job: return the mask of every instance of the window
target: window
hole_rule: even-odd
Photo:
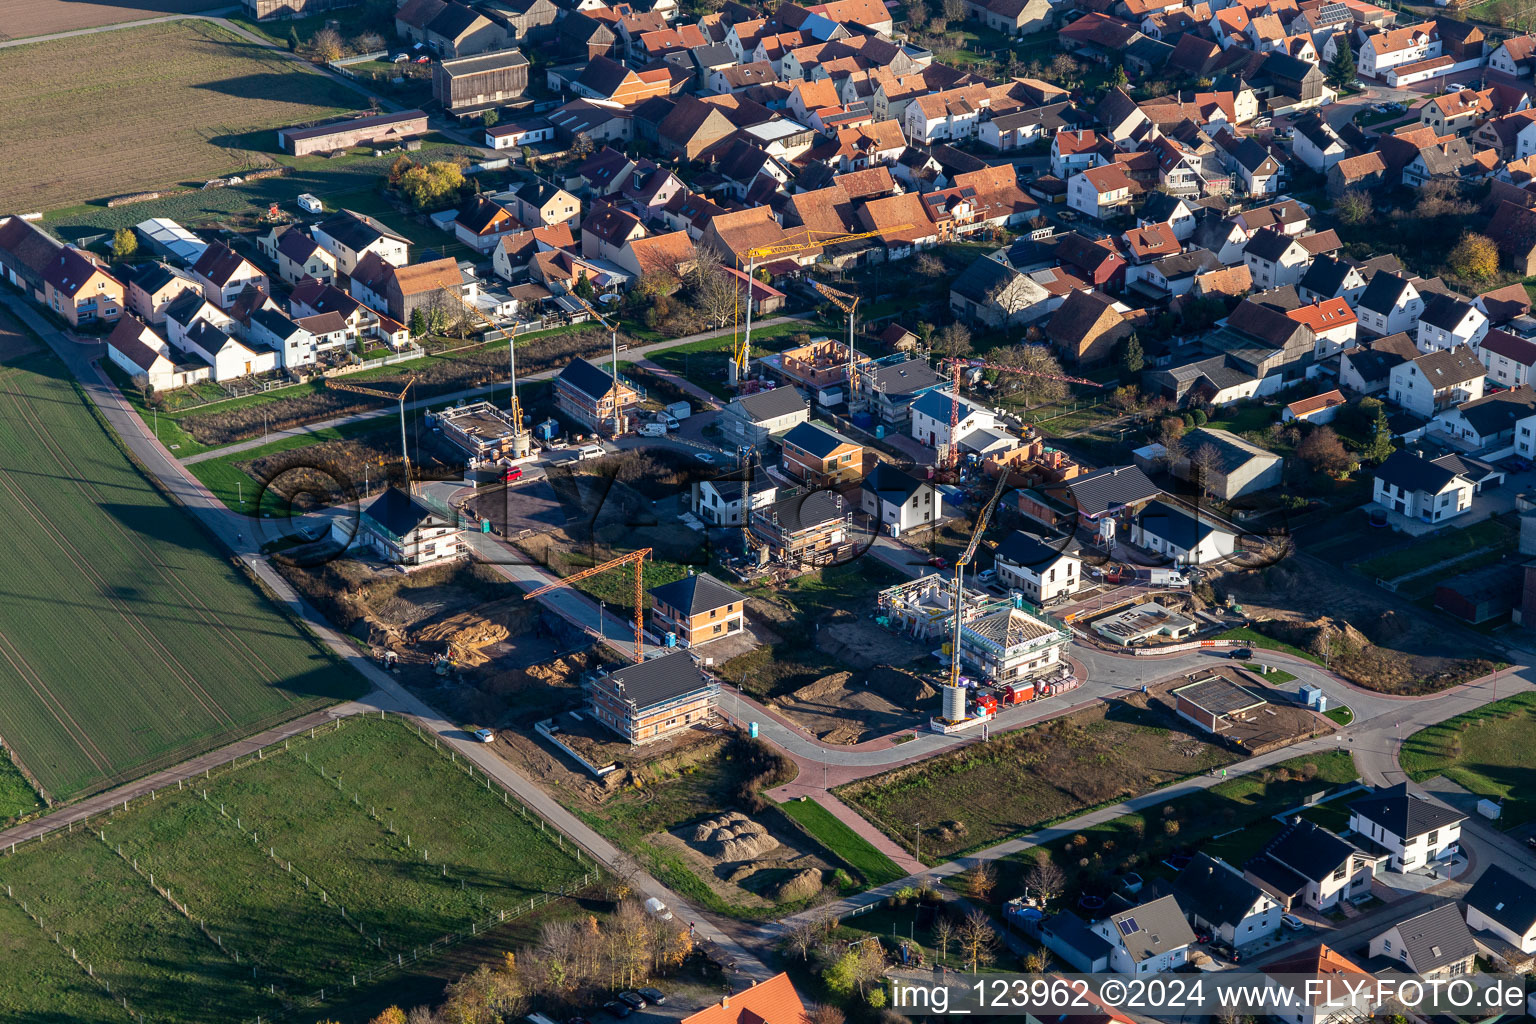
[[[1340,867],[1333,872],[1331,876],[1333,880],[1339,880],[1345,878],[1347,865]]]
[[[1392,943],[1390,939],[1384,941],[1384,951],[1388,953],[1392,952]]]
[[[1439,830],[1437,829],[1428,833],[1426,840],[1428,844],[1434,845],[1438,840],[1439,834]]]

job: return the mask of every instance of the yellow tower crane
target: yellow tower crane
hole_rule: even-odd
[[[509,415],[513,426],[512,442],[514,457],[521,458],[529,454],[532,448],[530,434],[523,424],[523,415],[516,390],[517,382],[515,360],[515,335],[509,335],[507,339],[509,346],[509,376],[510,388]],[[492,331],[501,329],[494,321],[475,305],[466,299],[455,289],[447,289],[474,319],[483,322],[487,329]]]
[[[951,686],[958,686],[960,673],[960,641],[964,610],[963,593],[963,570],[972,560],[993,513],[1006,487],[1010,472],[1005,466],[1000,473],[997,484],[991,496],[978,515],[976,524],[967,547],[955,562],[955,607],[951,643],[951,661],[949,682]]]
[[[634,567],[634,659],[637,663],[644,661],[643,646],[643,562],[652,552],[652,548],[643,548],[585,569],[523,595],[525,600],[533,599],[571,585],[576,582],[626,564],[632,563]],[[599,633],[602,634],[602,621],[599,617]]]
[[[854,346],[855,326],[855,316],[860,297],[833,288],[821,282],[811,281],[811,287],[847,314],[848,320],[848,372],[850,401],[857,396],[858,384],[856,369],[856,354]]]
[[[414,375],[407,379],[404,386],[397,394],[383,390],[346,382],[331,378],[325,379],[325,386],[330,389],[399,401],[399,407],[403,470],[407,488],[410,493],[415,494],[415,483],[412,479],[407,446],[404,411],[406,396],[417,379]]]
[[[753,303],[751,291],[757,260],[761,258],[799,253],[809,249],[826,247],[879,236],[886,233],[903,230],[913,225],[905,224],[891,228],[854,233],[830,233],[803,227],[793,229],[789,236],[803,236],[803,240],[747,249],[737,256],[738,266],[745,258],[747,282],[747,312],[744,336],[734,339],[732,358],[728,371],[728,383],[737,384],[745,380],[747,376],[751,339]]]

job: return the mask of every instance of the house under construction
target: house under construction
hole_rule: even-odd
[[[517,457],[513,442],[517,432],[507,413],[494,407],[491,403],[482,401],[461,407],[446,409],[436,415],[437,424],[442,430],[444,436],[476,461],[492,461],[506,457]]]
[[[1012,606],[1006,606],[963,622],[960,633],[960,661],[988,682],[1005,685],[1060,670],[1064,651],[1073,639],[1070,631],[1062,625]]]
[[[955,581],[936,573],[931,573],[920,578],[885,589],[877,594],[877,605],[882,624],[901,631],[919,640],[946,639],[952,634],[955,611]],[[1007,601],[976,590],[964,589],[963,594],[962,622],[967,622],[1006,606]]]
[[[799,569],[808,569],[851,556],[853,541],[853,506],[841,495],[832,491],[816,490],[802,493],[791,491],[771,503],[751,512],[749,526],[760,563],[774,562]]]
[[[826,338],[818,338],[806,345],[784,351],[777,356],[776,365],[770,360],[769,365],[791,381],[815,392],[848,384],[850,366],[856,370],[867,365],[870,361],[867,356],[854,352],[850,361],[850,350],[846,343]]]

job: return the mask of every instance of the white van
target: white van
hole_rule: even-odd
[[[582,461],[604,457],[607,453],[601,445],[594,444],[582,447],[578,451],[578,461]]]
[[[659,899],[652,897],[645,901],[644,906],[647,912],[652,916],[659,920],[664,921],[673,920],[673,915],[664,902]]]

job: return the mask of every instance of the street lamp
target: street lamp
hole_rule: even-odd
[[[605,638],[604,621],[604,614],[605,602],[599,600],[599,612],[598,631],[600,640]]]

